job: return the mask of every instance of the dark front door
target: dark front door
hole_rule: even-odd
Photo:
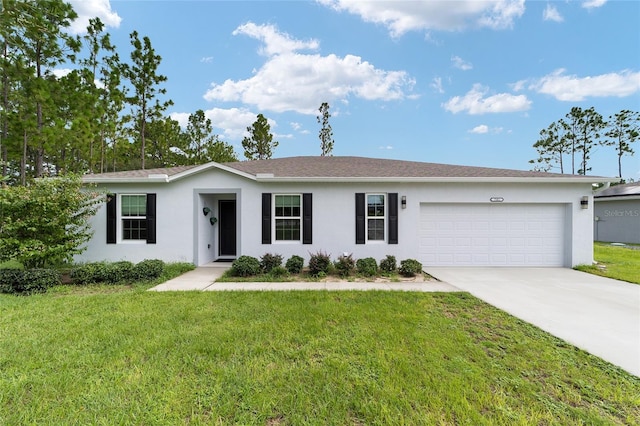
[[[218,210],[219,212],[219,256],[236,256],[236,200],[219,200]]]

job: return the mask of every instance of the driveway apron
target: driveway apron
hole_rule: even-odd
[[[426,272],[440,280],[466,291],[486,302],[546,331],[635,375],[640,377],[640,286],[581,272],[566,268],[461,268],[436,267],[426,268]]]

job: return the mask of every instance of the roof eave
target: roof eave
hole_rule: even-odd
[[[307,182],[320,183],[324,182],[337,183],[355,182],[390,183],[475,183],[481,182],[484,183],[554,183],[591,184],[611,182],[613,178],[595,177],[505,177],[259,177],[254,178],[257,182],[274,183]]]

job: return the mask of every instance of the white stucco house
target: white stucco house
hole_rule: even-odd
[[[87,175],[83,181],[96,184],[111,194],[91,222],[95,234],[78,261],[119,260],[139,261],[148,258],[192,262],[196,265],[248,255],[259,257],[266,253],[280,253],[285,259],[296,254],[308,259],[310,254],[323,250],[334,258],[345,252],[353,254],[354,258],[396,256],[397,260],[415,258],[426,266],[509,266],[568,267],[592,262],[593,222],[592,183],[607,182],[611,179],[535,172],[356,157],[318,157],[285,158]]]
[[[640,181],[631,183],[612,186],[604,189],[598,192],[594,195],[594,239],[598,241],[640,244]]]

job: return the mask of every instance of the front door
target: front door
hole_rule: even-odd
[[[236,200],[219,200],[218,208],[219,214],[219,256],[236,256]]]

